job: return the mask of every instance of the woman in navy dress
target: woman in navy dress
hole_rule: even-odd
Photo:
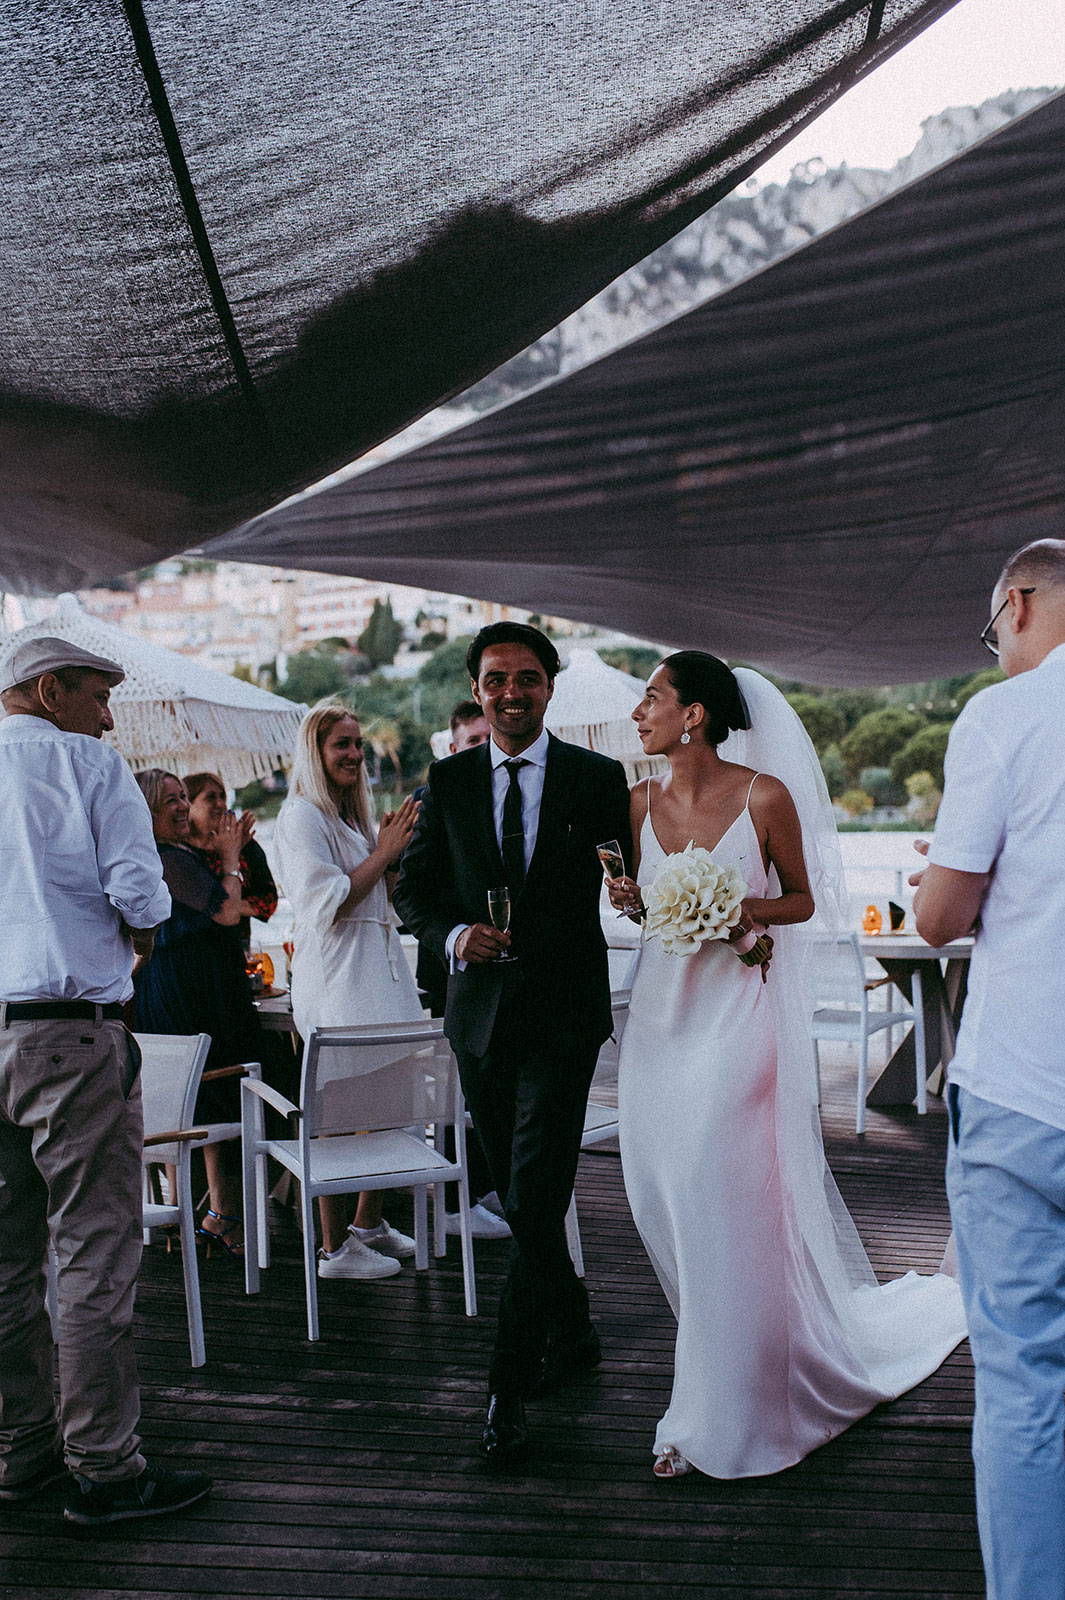
[[[152,812],[153,829],[162,860],[164,877],[172,898],[172,914],[158,931],[152,957],[135,975],[134,1018],[138,1031],[172,1034],[209,1033],[212,1043],[205,1070],[262,1060],[264,1041],[247,974],[239,926],[243,888],[239,867],[242,840],[239,822],[229,813],[219,821],[214,843],[221,860],[222,876],[217,876],[201,852],[189,846],[189,802],[181,779],[159,768],[136,775]],[[241,1255],[240,1182],[228,1142],[203,1147],[210,1203],[198,1230],[233,1255]],[[204,1083],[197,1101],[196,1116],[206,1122],[239,1121],[239,1076]]]

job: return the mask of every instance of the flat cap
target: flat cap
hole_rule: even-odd
[[[79,667],[93,670],[108,678],[113,687],[124,679],[125,671],[118,663],[95,654],[57,637],[42,637],[22,642],[9,654],[5,655],[0,671],[0,694],[18,684],[37,679],[43,674],[67,667]]]

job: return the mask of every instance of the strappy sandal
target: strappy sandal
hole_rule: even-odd
[[[245,1251],[243,1241],[231,1242],[229,1236],[237,1228],[241,1226],[242,1218],[216,1212],[208,1206],[203,1217],[229,1224],[226,1228],[216,1231],[205,1228],[202,1224],[197,1226],[196,1235],[203,1238],[207,1244],[207,1257],[210,1258],[212,1246],[218,1244],[229,1258],[243,1259]]]
[[[652,1470],[655,1477],[662,1479],[671,1479],[694,1471],[692,1464],[671,1445],[667,1445],[657,1457]]]

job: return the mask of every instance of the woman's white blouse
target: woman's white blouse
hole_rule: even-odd
[[[339,911],[350,891],[349,873],[367,859],[373,846],[364,835],[300,797],[289,796],[279,814],[273,840],[274,873],[293,910],[292,1002],[295,1025],[305,1039],[314,1026],[342,1026],[416,1020],[424,1016],[413,977],[399,941],[383,878],[358,905]]]

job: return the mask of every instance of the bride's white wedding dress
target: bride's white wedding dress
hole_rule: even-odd
[[[824,1160],[809,1043],[794,1036],[805,1025],[800,972],[780,940],[767,985],[724,943],[707,941],[691,956],[670,955],[656,938],[643,943],[619,1060],[619,1119],[625,1185],[637,1227],[678,1322],[673,1393],[655,1440],[655,1453],[672,1446],[704,1473],[723,1478],[768,1474],[790,1466],[884,1400],[896,1397],[931,1373],[966,1333],[960,1293],[952,1277],[908,1275],[882,1288],[876,1282]],[[779,892],[768,880],[753,820],[746,807],[711,852],[717,862],[736,866],[758,898]],[[649,884],[666,857],[653,826],[651,795],[641,837],[640,883]]]

